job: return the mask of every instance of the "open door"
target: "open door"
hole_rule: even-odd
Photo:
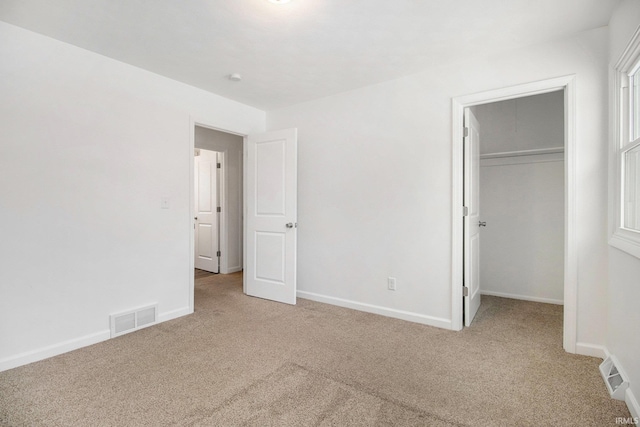
[[[194,188],[195,192],[195,228],[194,232],[195,242],[195,268],[214,273],[219,273],[219,250],[217,200],[217,153],[209,150],[197,149],[194,162],[195,182]]]
[[[465,209],[464,232],[464,312],[465,326],[470,326],[477,312],[481,302],[479,275],[479,249],[480,238],[479,229],[480,225],[479,218],[480,211],[479,202],[479,176],[480,150],[479,125],[477,120],[469,108],[465,108],[464,164],[464,203]]]
[[[297,231],[297,128],[247,136],[246,187],[246,240],[245,291],[249,295],[290,304],[296,304],[296,253]]]

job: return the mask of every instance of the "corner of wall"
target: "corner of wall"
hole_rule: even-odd
[[[594,357],[605,359],[610,354],[604,346],[581,342],[576,343],[575,353],[579,355]]]

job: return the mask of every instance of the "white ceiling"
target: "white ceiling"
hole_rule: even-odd
[[[487,55],[559,38],[575,33],[607,25],[612,11],[620,0],[296,0],[279,5],[263,0],[0,0],[0,20],[37,32],[264,110],[290,105],[395,78],[473,55]],[[230,73],[241,73],[243,81],[233,82],[226,78]]]

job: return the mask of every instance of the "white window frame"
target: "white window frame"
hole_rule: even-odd
[[[610,192],[611,196],[609,213],[611,234],[609,244],[640,259],[640,231],[625,228],[623,216],[624,210],[624,180],[625,156],[628,151],[640,145],[640,138],[633,140],[634,131],[633,126],[633,104],[631,96],[632,83],[630,79],[635,73],[640,72],[640,28],[638,28],[627,47],[613,68],[612,72],[611,101],[612,138],[610,154]]]

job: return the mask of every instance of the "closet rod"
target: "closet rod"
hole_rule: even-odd
[[[513,157],[528,156],[550,154],[564,153],[564,147],[555,147],[553,148],[537,149],[527,150],[523,150],[506,152],[502,152],[481,154],[480,157],[482,159],[489,159],[496,158]]]

